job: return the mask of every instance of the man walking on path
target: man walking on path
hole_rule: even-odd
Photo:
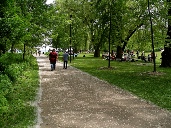
[[[79,70],[70,66],[68,70],[62,70],[63,64],[62,62],[57,63],[57,67],[58,71],[50,72],[47,57],[43,55],[40,56],[36,56],[39,65],[40,83],[38,107],[39,109],[38,113],[38,117],[37,128],[171,128],[171,112],[161,108],[151,103],[141,99],[134,95],[128,92],[108,83]]]
[[[50,51],[49,58],[51,66],[51,71],[55,70],[56,66],[56,62],[58,58],[58,54],[56,52],[54,48],[51,53]]]
[[[67,52],[66,51],[63,55],[63,69],[67,69],[68,59],[69,56]]]

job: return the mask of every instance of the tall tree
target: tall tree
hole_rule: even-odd
[[[168,17],[167,21],[168,19],[167,23],[168,25],[167,30],[167,34],[165,35],[167,35],[165,43],[164,50],[162,53],[162,61],[160,66],[163,67],[171,67],[171,57],[170,59],[171,53],[171,0],[167,0],[168,10],[168,15],[167,19]]]
[[[150,35],[149,37],[150,30],[149,17],[147,9],[147,1],[137,0],[112,0],[108,1],[104,0],[95,0],[97,1],[89,0],[68,0],[64,1],[60,0],[57,0],[54,11],[56,13],[52,13],[53,17],[53,29],[52,33],[57,36],[58,35],[62,35],[60,40],[61,44],[66,44],[62,46],[67,47],[69,40],[69,26],[72,22],[72,46],[77,47],[88,46],[89,44],[89,49],[95,50],[94,56],[100,56],[100,51],[108,44],[109,24],[110,17],[109,13],[110,7],[112,14],[112,25],[111,40],[112,46],[117,46],[118,50],[118,58],[122,58],[122,52],[126,49],[135,47],[141,49],[140,44],[143,48],[147,43],[146,48],[151,49],[150,42]],[[155,36],[154,37],[159,47],[162,42],[164,38],[163,33],[165,33],[165,19],[164,10],[165,6],[164,1],[156,0],[152,2],[152,11],[154,22],[154,31]],[[70,15],[72,15],[72,20],[69,19]],[[164,6],[158,6],[162,4]],[[138,41],[140,43],[135,43]]]

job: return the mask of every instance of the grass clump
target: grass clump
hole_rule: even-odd
[[[0,57],[0,121],[0,127],[3,128],[21,128],[26,127],[30,125],[33,125],[35,117],[35,107],[30,104],[30,102],[35,100],[36,95],[36,91],[39,84],[38,67],[36,60],[33,56],[27,56],[25,60],[22,60],[22,54],[15,54],[7,53],[9,54],[5,54]]]
[[[151,62],[146,62],[146,63],[141,60],[135,61],[137,62],[127,62],[111,61],[110,65],[112,66],[108,69],[108,61],[101,58],[94,58],[92,54],[86,54],[86,57],[83,57],[81,53],[80,55],[74,59],[70,65],[71,65],[81,70],[108,82],[115,86],[117,86],[125,90],[127,90],[141,98],[142,98],[155,104],[161,107],[166,109],[171,110],[171,78],[171,70],[167,68],[163,68],[159,67],[160,63],[160,56],[157,57],[156,65],[157,69],[157,72],[153,72],[153,63]]]

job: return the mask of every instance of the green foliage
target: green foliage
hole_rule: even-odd
[[[4,54],[0,59],[0,66],[5,65],[4,67],[4,71],[1,71],[0,76],[0,118],[1,122],[0,123],[0,127],[5,128],[11,128],[28,127],[26,126],[31,125],[34,123],[35,115],[35,109],[31,104],[30,102],[35,100],[37,87],[38,87],[39,83],[38,78],[39,80],[38,71],[38,66],[36,61],[34,57],[32,56],[27,56],[25,60],[23,62],[22,58],[22,54]]]
[[[20,74],[21,76],[21,71],[22,67],[21,69],[20,65],[16,64],[12,64],[8,66],[6,70],[5,68],[5,74],[7,74],[9,78],[13,81],[15,81],[19,76]]]
[[[38,46],[37,45],[41,42],[44,37],[45,34],[47,34],[46,24],[45,24],[47,20],[46,20],[48,16],[46,15],[45,14],[47,7],[48,6],[44,3],[47,1],[43,0],[16,0],[7,0],[0,3],[1,10],[0,11],[0,49],[4,52],[8,51],[9,49],[13,50],[17,48],[21,50],[21,47],[25,44],[30,47]]]
[[[20,65],[17,63],[22,62],[22,58],[20,54],[13,54],[15,55],[8,53],[10,54],[4,54],[0,59],[0,61],[1,65],[5,67],[4,71],[3,72],[11,79],[9,80],[15,81],[20,74],[21,76],[21,74],[24,69],[24,65],[22,64]]]
[[[79,54],[78,57],[73,60],[72,61],[71,65],[84,71],[103,80],[107,81],[115,86],[117,86],[125,90],[127,90],[141,98],[150,101],[159,106],[166,109],[171,110],[171,92],[170,94],[171,86],[171,70],[170,70],[163,68],[159,68],[160,62],[160,58],[159,53],[156,54],[158,54],[156,62],[157,62],[157,71],[156,73],[152,72],[153,70],[153,64],[150,62],[144,63],[143,61],[139,60],[136,62],[125,62],[111,61],[111,68],[107,69],[108,63],[108,61],[101,58],[93,58],[93,54],[86,54],[86,57],[82,57],[82,54]]]
[[[70,44],[70,24],[72,25],[71,30],[72,37],[71,40],[72,46],[76,51],[82,49],[86,50],[93,49],[101,50],[105,48],[108,43],[109,37],[110,15],[111,17],[111,42],[114,47],[121,46],[128,46],[125,48],[131,49],[142,50],[146,49],[150,50],[151,48],[150,28],[149,19],[149,15],[147,9],[147,1],[141,0],[108,0],[110,1],[102,0],[91,1],[81,0],[56,0],[56,3],[53,5],[46,5],[44,0],[11,0],[13,1],[8,0],[0,3],[1,10],[0,11],[0,49],[4,51],[9,49],[18,48],[22,49],[24,44],[32,48],[35,46],[40,45],[44,43],[43,38],[50,37],[52,38],[52,43],[54,47],[68,48]],[[167,29],[167,6],[166,1],[156,0],[150,2],[150,6],[152,13],[154,36],[155,47],[163,47],[165,41]],[[71,21],[70,19],[70,15],[72,15]]]
[[[12,83],[8,77],[7,75],[0,75],[0,113],[8,112],[9,107],[8,100],[6,99],[8,96],[12,91]]]
[[[147,1],[137,0],[127,1],[129,0],[114,0],[116,1],[110,0],[109,1],[103,0],[92,1],[78,0],[80,1],[74,0],[68,0],[60,1],[62,0],[57,0],[55,5],[51,9],[49,12],[51,16],[50,20],[53,25],[51,23],[52,34],[52,38],[54,39],[54,43],[56,43],[63,48],[67,48],[70,44],[69,37],[69,25],[71,22],[72,28],[72,46],[75,49],[82,49],[86,50],[91,49],[95,49],[106,50],[106,46],[108,45],[109,35],[110,17],[111,15],[111,43],[114,49],[116,49],[118,45],[125,49],[134,49],[142,51],[143,50],[151,50],[151,42],[149,16],[147,9]],[[152,13],[153,24],[154,36],[154,42],[155,48],[159,48],[164,46],[166,36],[167,28],[167,8],[166,1],[155,0],[150,2],[150,6]],[[70,22],[69,16],[72,15],[72,19]],[[56,40],[59,35],[60,40]]]

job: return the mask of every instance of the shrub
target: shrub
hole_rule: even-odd
[[[0,58],[0,127],[7,128],[11,128],[26,127],[29,125],[33,124],[35,118],[34,111],[35,113],[35,108],[29,104],[29,102],[35,99],[36,94],[36,90],[39,84],[38,75],[38,67],[36,59],[32,56],[26,56],[24,61],[23,59],[22,61],[22,54],[9,54],[9,53],[2,55]]]
[[[0,113],[3,114],[1,113],[6,113],[8,110],[9,105],[8,102],[8,97],[9,95],[12,91],[12,84],[10,80],[7,75],[2,75],[1,73],[0,78]]]

